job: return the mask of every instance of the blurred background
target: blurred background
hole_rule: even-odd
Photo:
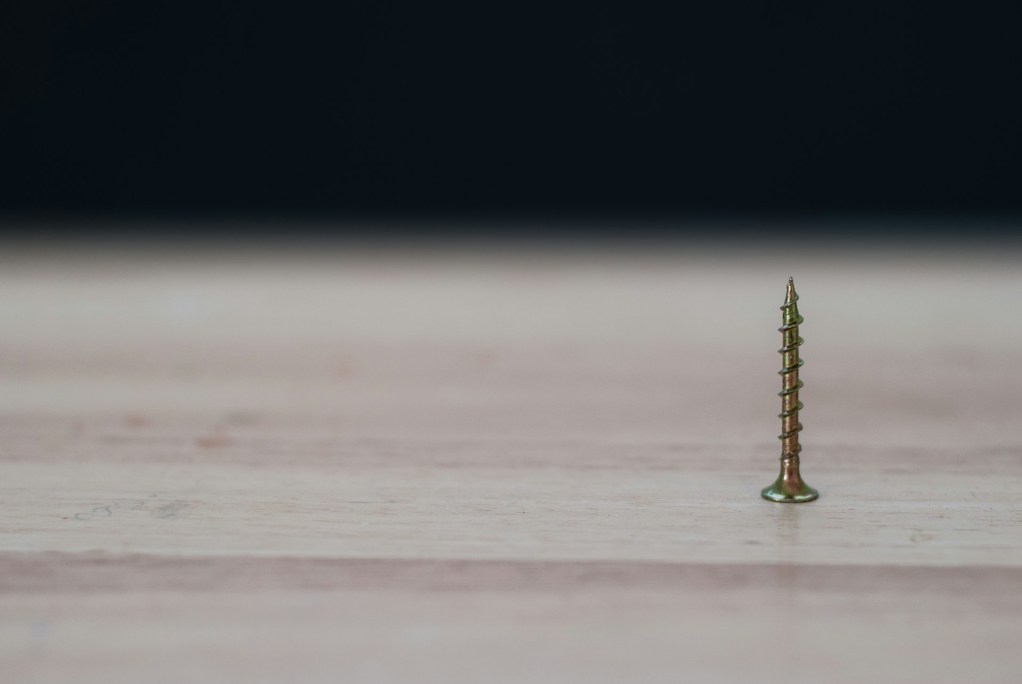
[[[1022,42],[1016,36],[1022,10],[1009,2],[978,10],[955,3],[840,4],[686,3],[651,8],[615,2],[482,4],[473,3],[349,2],[304,6],[257,1],[247,3],[15,0],[0,8],[0,208],[7,231],[24,238],[43,235],[222,236],[292,240],[302,235],[381,238],[607,236],[624,239],[644,234],[670,238],[773,236],[793,229],[839,237],[906,235],[959,237],[1011,233],[1022,206],[1020,148]]]

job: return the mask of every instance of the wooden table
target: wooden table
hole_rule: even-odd
[[[0,269],[0,666],[4,682],[851,682],[1021,682],[1022,673],[1022,277],[1015,252],[879,252],[825,246],[799,253],[676,245],[668,249],[575,252],[567,248],[246,250],[208,249],[5,250]],[[757,495],[777,472],[779,307],[789,272],[796,277],[804,318],[803,473],[822,498],[802,506],[771,504]]]

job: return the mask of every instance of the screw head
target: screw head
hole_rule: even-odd
[[[781,469],[778,477],[775,482],[761,491],[761,496],[768,500],[783,503],[801,503],[816,500],[819,495],[818,491],[811,487],[802,480],[799,470],[799,459],[797,455],[786,455],[781,460]]]
[[[819,492],[803,482],[797,487],[791,487],[786,485],[780,479],[761,491],[761,496],[765,499],[776,502],[785,503],[800,503],[812,501],[818,498]]]

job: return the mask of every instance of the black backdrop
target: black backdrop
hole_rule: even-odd
[[[788,216],[792,215],[1011,216],[1021,210],[1022,14],[1011,2],[995,10],[968,3],[663,3],[669,11],[631,3],[528,3],[334,2],[315,9],[284,2],[35,1],[3,3],[0,42],[3,86],[0,107],[0,211],[9,216],[372,217],[427,219],[465,216]]]

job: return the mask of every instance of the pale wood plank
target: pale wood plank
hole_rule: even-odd
[[[776,311],[790,264],[769,251],[735,256],[705,251],[582,255],[348,252],[318,254],[65,254],[5,252],[0,260],[0,596],[0,669],[15,681],[679,681],[1020,681],[1022,622],[1022,315],[1022,276],[1011,253],[867,259],[860,254],[802,254],[796,274],[806,318],[805,475],[824,497],[801,508],[768,504],[756,494],[776,474]]]
[[[19,585],[14,593],[0,592],[0,609],[11,618],[0,621],[0,641],[17,656],[4,663],[7,674],[24,681],[173,681],[188,680],[309,681],[627,681],[674,682],[680,678],[711,682],[756,680],[770,682],[1012,682],[1022,674],[1022,659],[1017,648],[1022,577],[1018,569],[655,565],[627,563],[423,562],[230,558],[170,560],[129,557],[73,559],[69,566],[51,556],[13,568],[9,556],[0,560],[5,569],[39,573],[58,567],[50,587]]]

